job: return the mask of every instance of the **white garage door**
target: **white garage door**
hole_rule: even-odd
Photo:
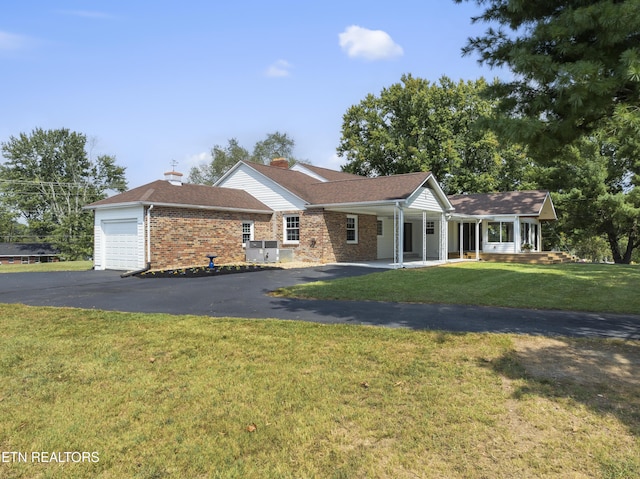
[[[111,221],[103,223],[103,229],[105,240],[105,265],[106,269],[126,270],[133,270],[138,269],[138,254],[137,223],[136,219],[131,221]]]

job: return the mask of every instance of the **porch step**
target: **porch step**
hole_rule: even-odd
[[[575,257],[564,252],[546,252],[514,253],[491,253],[479,252],[480,260],[492,262],[503,262],[527,264],[558,264],[566,262],[572,262],[576,261]],[[466,259],[475,259],[475,252],[465,252],[463,256]],[[452,254],[450,258],[459,258],[459,255]]]

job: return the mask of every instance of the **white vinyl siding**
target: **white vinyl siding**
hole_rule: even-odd
[[[283,211],[302,210],[305,208],[305,204],[302,200],[286,190],[276,183],[246,165],[242,164],[220,183],[215,185],[223,187],[239,189],[245,191],[275,211]]]
[[[432,189],[423,187],[418,189],[411,198],[409,198],[407,206],[409,208],[414,208],[423,210],[432,211],[442,212],[443,208],[437,199]]]

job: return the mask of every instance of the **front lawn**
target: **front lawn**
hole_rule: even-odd
[[[571,263],[554,265],[538,265],[474,262],[466,262],[426,268],[393,270],[352,278],[304,284],[278,290],[273,294],[294,297],[323,299],[462,304],[541,309],[552,309],[640,314],[640,266]]]
[[[636,342],[585,340],[486,334],[462,334],[285,321],[134,314],[0,304],[0,477],[17,478],[65,477],[138,478],[190,477],[234,478],[377,477],[472,478],[557,477],[629,478],[640,476],[640,409],[639,384],[640,345]]]

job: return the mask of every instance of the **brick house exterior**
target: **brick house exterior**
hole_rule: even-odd
[[[86,206],[94,211],[94,268],[127,270],[179,268],[208,264],[207,255],[216,254],[218,264],[244,262],[246,240],[278,240],[280,250],[290,250],[294,260],[327,263],[369,261],[386,258],[401,268],[405,257],[429,260],[446,261],[450,250],[462,249],[464,236],[466,245],[471,234],[470,222],[475,222],[476,231],[482,232],[478,225],[483,220],[491,232],[513,220],[507,214],[491,220],[491,208],[513,204],[517,217],[510,228],[517,240],[527,237],[538,238],[537,217],[555,216],[547,192],[512,194],[506,202],[499,198],[484,206],[489,197],[455,199],[461,212],[457,217],[449,200],[429,171],[374,178],[364,177],[299,163],[289,169],[287,160],[278,159],[271,165],[238,162],[213,186],[185,184],[178,172],[168,172],[164,178]],[[497,247],[513,248],[513,238],[511,244],[503,241]]]

